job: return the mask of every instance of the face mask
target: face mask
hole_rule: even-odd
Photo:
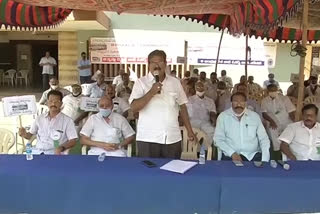
[[[107,109],[99,108],[99,113],[98,114],[105,118],[106,118],[111,114],[112,110],[111,109]]]
[[[246,109],[247,108],[245,108],[242,113],[238,114],[232,109],[233,113],[236,117],[240,117],[243,116],[244,112],[245,114]]]
[[[316,83],[311,83],[310,85],[314,87],[318,84]]]
[[[269,96],[272,98],[276,98],[278,96],[278,92],[269,92]]]
[[[60,86],[56,85],[51,85],[51,87],[54,91],[55,90]]]
[[[217,89],[217,92],[221,94],[224,94],[225,92],[225,90]]]
[[[196,95],[200,97],[201,97],[206,93],[204,91],[202,92],[196,91]]]

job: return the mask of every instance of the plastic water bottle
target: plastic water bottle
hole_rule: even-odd
[[[205,147],[202,145],[200,149],[199,162],[199,164],[205,164]]]
[[[26,146],[26,160],[33,160],[32,148],[31,143],[27,143]]]
[[[277,164],[278,165],[276,161],[274,160],[270,160],[270,166],[273,168],[277,168]]]
[[[103,162],[105,159],[106,153],[104,152],[102,153],[98,156],[98,160],[99,162]]]

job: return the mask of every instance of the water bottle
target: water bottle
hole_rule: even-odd
[[[28,142],[26,145],[26,160],[33,160],[32,147],[31,143]]]
[[[202,145],[200,149],[199,162],[199,164],[205,164],[205,147]]]
[[[106,153],[104,152],[102,153],[98,156],[98,160],[99,162],[103,162],[105,159]]]
[[[277,162],[274,160],[270,160],[270,166],[273,168],[277,168]]]

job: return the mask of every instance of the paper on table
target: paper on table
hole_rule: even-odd
[[[183,174],[190,169],[196,165],[197,165],[197,162],[185,161],[177,160],[173,160],[169,162],[161,167],[160,168],[160,169],[169,171]]]

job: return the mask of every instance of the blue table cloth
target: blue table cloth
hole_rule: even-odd
[[[160,166],[156,168],[148,168],[141,164],[142,159],[136,158],[108,158],[103,162],[98,162],[96,156],[34,156],[34,160],[26,161],[25,156],[11,155],[0,155],[0,213],[19,213],[24,212],[32,214],[62,214],[66,213],[91,214],[110,213],[115,214],[129,213],[168,214],[191,213],[221,214],[240,213],[247,214],[268,213],[320,212],[320,162],[291,162],[291,171],[286,171],[279,167],[274,169],[267,164],[262,168],[255,168],[252,163],[245,163],[245,167],[235,167],[232,162],[207,161],[205,165],[198,165],[183,175],[160,170],[159,167],[170,160],[150,159]]]
[[[157,168],[148,168],[140,163],[143,159],[135,158],[106,158],[104,162],[98,162],[96,156],[34,156],[34,160],[30,161],[25,160],[25,156],[11,155],[0,155],[0,213],[17,213],[24,212],[32,214],[104,214],[108,213],[117,214],[129,213],[150,214],[157,213],[161,214],[198,213],[219,213],[219,191],[220,184],[219,177],[215,177],[215,171],[206,166],[197,166],[184,175],[164,171]],[[159,167],[169,160],[157,160],[153,160]]]

